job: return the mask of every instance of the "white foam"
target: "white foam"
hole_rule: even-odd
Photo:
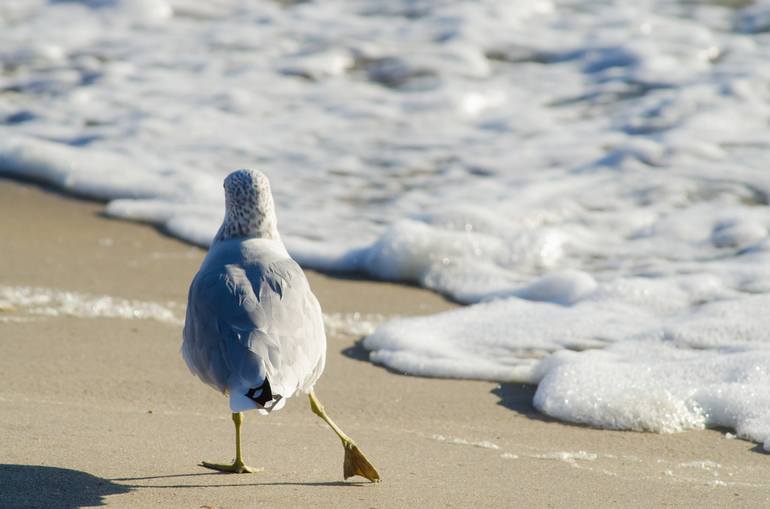
[[[598,458],[598,454],[580,450],[582,451],[561,451],[545,453],[531,456],[535,458],[546,459],[554,459],[570,463],[574,463],[578,460],[585,461],[593,461]]]
[[[470,378],[512,382],[533,382],[533,370],[543,356],[553,351],[568,347],[580,349],[599,347],[639,329],[650,320],[651,316],[644,313],[635,313],[633,309],[610,305],[608,313],[589,303],[575,308],[565,307],[550,303],[535,303],[518,298],[494,301],[426,317],[404,318],[386,323],[364,340],[364,346],[371,351],[370,359],[399,371],[427,376]]]
[[[770,379],[770,342],[767,335],[770,325],[763,310],[770,306],[770,296],[762,295],[718,301],[694,308],[681,297],[668,303],[670,311],[661,319],[653,297],[645,310],[634,291],[624,303],[620,295],[600,286],[593,296],[571,306],[514,299],[489,302],[429,317],[405,318],[384,324],[363,342],[372,360],[400,371],[428,376],[477,378],[502,381],[539,383],[534,402],[539,410],[556,418],[605,428],[671,432],[710,426],[734,428],[739,436],[762,442],[770,431]],[[675,288],[655,292],[661,300],[693,287],[700,296],[702,288],[687,277]],[[633,282],[626,281],[627,288],[634,288]],[[651,285],[637,285],[650,290]]]
[[[685,468],[698,469],[713,472],[720,470],[722,467],[720,464],[711,460],[697,460],[688,462],[680,463],[677,466],[681,468]]]
[[[437,441],[458,445],[464,445],[486,449],[498,450],[500,447],[496,444],[487,440],[475,441],[465,439],[457,437],[450,437],[438,434],[433,434],[430,438]]]
[[[770,350],[729,352],[685,350],[652,343],[626,341],[605,349],[576,355],[556,354],[548,360],[533,403],[538,409],[555,417],[605,428],[668,432],[707,427],[731,427],[742,437],[762,441],[767,437],[770,415],[764,407],[770,400],[770,393],[767,389]]]
[[[56,289],[15,286],[0,286],[0,312],[8,313],[8,316],[0,316],[5,321],[30,321],[35,317],[56,316],[70,316],[82,318],[110,318],[154,320],[179,326],[183,322],[178,314],[168,306],[153,302],[127,299],[105,295],[92,295],[84,293]]]
[[[351,312],[353,313],[324,313],[324,321],[327,335],[332,336],[343,336],[362,337],[370,334],[382,323],[388,319],[383,314]]]

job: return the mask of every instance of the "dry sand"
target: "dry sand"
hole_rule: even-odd
[[[22,307],[0,311],[0,507],[76,507],[105,505],[117,507],[328,507],[332,508],[470,507],[768,507],[770,498],[770,458],[755,445],[713,430],[667,435],[604,431],[558,423],[535,413],[530,404],[533,388],[473,381],[422,379],[395,374],[367,362],[355,336],[335,334],[330,337],[326,372],[316,388],[330,413],[379,467],[383,483],[342,482],[342,448],[334,435],[309,410],[304,396],[291,399],[284,410],[266,418],[248,413],[243,433],[246,462],[266,469],[251,475],[216,474],[195,465],[201,460],[226,461],[233,457],[233,432],[226,399],[190,376],[179,355],[181,325],[153,320],[32,316]],[[188,284],[205,252],[173,240],[150,227],[103,218],[101,204],[72,200],[30,185],[0,180],[0,287],[32,286],[160,302],[182,317]],[[308,274],[326,313],[421,314],[449,308],[453,305],[424,290],[388,284]]]

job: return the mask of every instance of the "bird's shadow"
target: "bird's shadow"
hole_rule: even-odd
[[[104,505],[104,497],[112,495],[128,493],[132,488],[81,471],[56,467],[34,465],[0,464],[0,507],[55,507],[65,509]]]

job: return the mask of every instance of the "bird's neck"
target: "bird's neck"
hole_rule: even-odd
[[[217,234],[214,239],[215,241],[239,238],[262,238],[276,240],[280,240],[280,236],[277,229],[277,222],[273,210],[259,211],[247,214],[240,211],[234,211],[228,209],[223,222]]]

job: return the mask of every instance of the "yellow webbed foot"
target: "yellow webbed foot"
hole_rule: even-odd
[[[203,461],[199,465],[206,468],[223,472],[242,474],[243,473],[253,473],[262,471],[265,469],[261,467],[251,467],[246,465],[242,462],[237,461],[232,464],[221,464],[211,463]]]
[[[343,474],[345,479],[357,475],[361,476],[372,482],[380,482],[380,476],[376,469],[359,449],[356,444],[352,442],[344,443],[345,453],[343,468]]]

